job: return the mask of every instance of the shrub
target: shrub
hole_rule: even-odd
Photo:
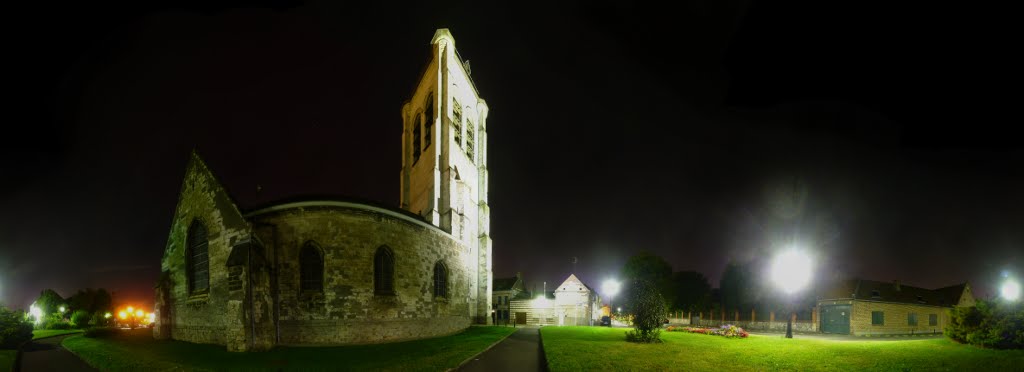
[[[110,325],[110,320],[104,317],[104,311],[98,311],[93,314],[91,318],[90,325],[94,327],[104,327]]]
[[[92,314],[85,310],[76,310],[71,317],[71,322],[75,328],[86,328],[89,324],[92,317]]]
[[[950,310],[950,324],[943,330],[946,336],[956,341],[984,347],[1002,348],[1007,349],[1011,348],[1016,349],[1024,348],[1024,306],[1018,303],[1009,303],[985,300],[978,300],[975,307],[960,307]]]
[[[84,333],[84,337],[97,338],[105,338],[110,337],[117,334],[118,329],[111,327],[94,327],[87,329]]]
[[[25,321],[26,317],[24,313],[20,311],[14,311],[0,305],[0,349],[11,349],[16,348],[22,343],[31,340],[33,331],[31,322]]]
[[[684,332],[723,336],[729,338],[748,338],[749,333],[737,326],[727,324],[717,328],[691,327],[678,327],[670,326],[665,330],[669,332]]]
[[[660,328],[664,319],[665,311],[665,301],[656,287],[646,280],[637,279],[632,282],[628,292],[629,296],[628,301],[631,305],[631,315],[633,319],[633,331],[627,332],[626,337],[629,342],[660,342]]]
[[[54,313],[46,316],[40,326],[41,329],[59,330],[70,329],[72,328],[72,324],[63,318],[62,314],[58,313]]]

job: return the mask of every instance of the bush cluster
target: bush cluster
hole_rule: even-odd
[[[0,305],[0,349],[12,349],[16,348],[22,343],[32,339],[33,329],[31,322],[27,321],[24,313],[20,311],[14,311]]]
[[[978,300],[975,307],[958,307],[950,311],[950,324],[943,330],[946,336],[956,341],[984,347],[1007,349],[1019,349],[1024,348],[1024,307],[1019,303],[1008,303],[1000,301]]]
[[[647,280],[633,280],[629,288],[629,303],[632,304],[630,314],[633,318],[633,331],[627,332],[626,337],[628,341],[649,343],[654,342],[660,342],[660,328],[665,318],[665,302],[657,287]]]
[[[43,318],[39,328],[43,329],[54,330],[62,330],[69,329],[73,328],[71,323],[67,320],[63,318],[62,314],[58,313],[53,313]]]

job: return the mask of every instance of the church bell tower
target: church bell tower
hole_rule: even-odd
[[[468,61],[463,61],[455,48],[455,41],[448,29],[437,29],[431,41],[432,58],[410,98],[402,107],[403,130],[402,141],[401,208],[420,215],[423,219],[449,233],[467,247],[477,259],[468,270],[476,278],[470,284],[471,315],[476,323],[490,323],[491,280],[492,262],[488,199],[487,143],[487,123],[488,106],[481,97],[472,79]]]

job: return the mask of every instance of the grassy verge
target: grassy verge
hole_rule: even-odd
[[[462,333],[438,338],[388,344],[327,347],[280,347],[267,352],[239,353],[228,352],[223,346],[190,343],[178,341],[153,340],[151,330],[137,330],[123,333],[107,338],[87,338],[83,336],[73,336],[64,340],[63,346],[78,355],[92,366],[104,371],[137,370],[313,370],[355,370],[438,371],[456,367],[460,363],[513,332],[515,328],[497,327],[471,327]]]
[[[958,344],[946,339],[934,339],[895,341],[836,341],[782,338],[778,336],[752,336],[746,339],[730,339],[722,337],[678,332],[663,332],[661,344],[638,344],[626,342],[624,336],[626,329],[595,327],[546,327],[541,330],[548,365],[552,371],[601,370],[881,370],[1024,370],[1024,350],[993,350]]]
[[[17,350],[0,349],[0,371],[5,372],[13,370],[14,364],[17,354]]]
[[[61,335],[66,334],[79,333],[84,331],[80,330],[76,330],[33,330],[33,340],[43,338]]]

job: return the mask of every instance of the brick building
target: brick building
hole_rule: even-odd
[[[842,282],[829,290],[818,300],[819,330],[824,333],[848,334],[861,336],[899,334],[940,333],[949,321],[948,309],[958,306],[974,306],[974,298],[967,283],[936,289],[928,289],[904,285],[898,282],[884,282],[856,279]]]
[[[240,207],[195,152],[188,163],[161,264],[162,274],[157,286],[155,337],[225,345],[231,351],[264,350],[277,345],[318,345],[386,342],[438,336],[458,332],[473,324],[491,321],[491,245],[487,199],[486,122],[488,110],[455,48],[454,39],[446,29],[439,29],[431,41],[432,56],[408,102],[402,108],[403,127],[400,209],[348,199],[323,198],[285,202],[254,208]]]

